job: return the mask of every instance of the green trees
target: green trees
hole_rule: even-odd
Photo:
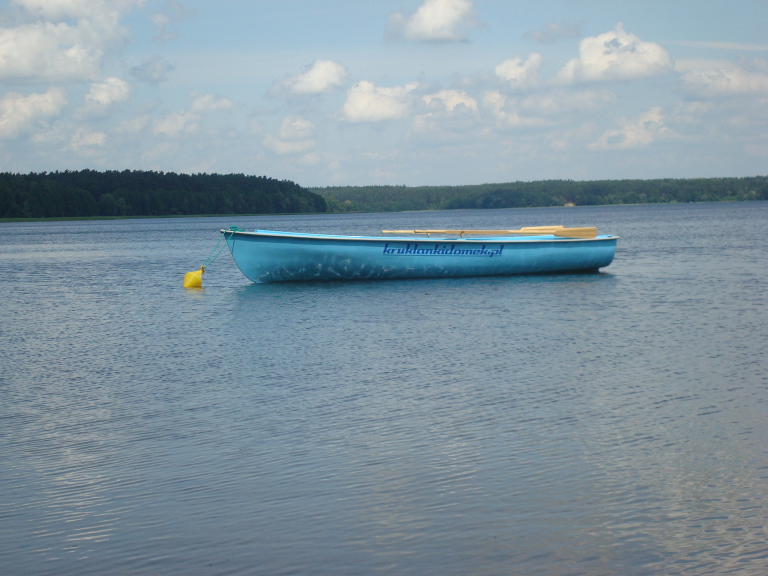
[[[84,170],[47,173],[31,173],[26,175],[6,173],[0,174],[0,218],[25,218],[153,216],[220,214],[247,214],[324,212],[328,209],[323,198],[290,181],[280,181],[262,176],[203,174],[192,175],[144,171],[102,171]]]
[[[558,180],[455,186],[430,186],[416,187],[396,186],[335,187],[306,189],[293,182],[260,176],[205,174],[194,175],[145,171],[106,171],[83,170],[46,173],[14,174],[0,172],[0,218],[59,218],[198,215],[209,214],[268,214],[272,213],[377,212],[448,209],[501,208],[582,205],[761,200],[768,200],[768,176],[738,178],[577,181]]]
[[[384,186],[311,188],[326,199],[330,210],[340,212],[353,210],[367,212],[453,209],[541,207],[571,205],[640,204],[653,203],[768,200],[768,176],[743,178],[624,180],[584,181],[559,180],[456,186],[418,187]]]

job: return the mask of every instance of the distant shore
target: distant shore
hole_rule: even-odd
[[[323,197],[332,212],[354,211],[363,212],[411,211],[415,210],[519,208],[537,207],[653,204],[730,201],[768,200],[768,175],[755,177],[731,178],[576,181],[558,180],[455,186],[357,186],[314,188],[308,189]]]
[[[0,172],[0,222],[56,221],[167,217],[228,217],[273,214],[310,214],[364,212],[405,212],[439,210],[594,206],[768,200],[768,176],[728,178],[576,181],[559,180],[454,186],[346,186],[305,188],[291,181],[280,181],[262,176],[203,174],[191,175],[144,171],[102,172],[86,170],[21,175]]]

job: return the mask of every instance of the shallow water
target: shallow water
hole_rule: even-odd
[[[768,567],[768,345],[766,234],[768,202],[750,203],[380,214],[0,224],[0,399],[0,574],[370,574],[765,574]],[[240,274],[226,251],[206,270],[203,290],[183,290],[182,274],[198,267],[217,243],[219,227],[374,235],[383,228],[440,227],[512,228],[540,224],[589,225],[621,236],[615,262],[598,275],[253,285]]]

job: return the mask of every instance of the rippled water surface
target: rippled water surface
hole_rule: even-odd
[[[767,574],[768,570],[768,232],[768,202],[750,203],[351,215],[179,219],[0,224],[0,574],[52,574],[358,574],[536,575]],[[240,275],[227,251],[205,272],[203,290],[183,290],[182,274],[199,267],[216,245],[219,227],[370,234],[385,228],[592,225],[621,237],[614,263],[600,274],[471,279],[254,285]]]

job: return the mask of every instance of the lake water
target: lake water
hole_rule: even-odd
[[[310,216],[284,216],[0,224],[0,575],[110,574],[545,575],[766,575],[768,563],[768,202]],[[513,228],[546,224],[592,225],[621,237],[614,263],[600,274],[340,283],[252,284],[238,272],[227,250],[205,273],[203,289],[182,289],[183,274],[199,267],[215,246],[222,226],[373,235],[384,228],[443,227]]]

